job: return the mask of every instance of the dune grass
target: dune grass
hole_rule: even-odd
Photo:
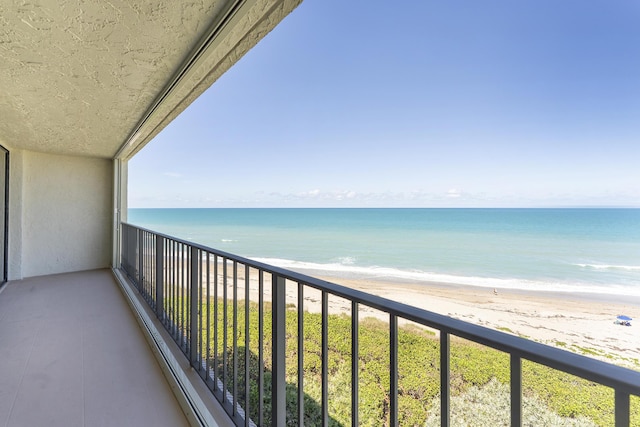
[[[524,360],[522,367],[524,412],[524,425],[610,426],[614,419],[614,394],[612,389]],[[509,355],[468,341],[451,337],[451,372],[452,418],[471,425],[509,425]],[[432,332],[416,326],[400,326],[398,336],[399,384],[398,388],[399,420],[401,426],[438,425],[440,380],[439,357],[439,341]],[[359,325],[359,424],[365,426],[389,425],[389,324],[373,318],[363,318]],[[328,373],[330,426],[351,426],[351,319],[344,315],[329,315],[328,354]],[[304,393],[305,425],[321,425],[321,314],[304,312]],[[298,328],[297,311],[289,306],[286,315],[286,344],[287,418],[294,425],[297,412],[297,334]],[[249,311],[250,389],[249,414],[257,420],[258,394],[258,307],[252,302]],[[264,311],[264,421],[269,426],[271,405],[269,400],[271,361],[271,307],[266,303]],[[238,302],[238,370],[237,374],[239,390],[243,393],[245,360],[244,353],[245,313],[244,302]],[[640,425],[640,398],[631,397],[631,425]],[[224,366],[221,355],[223,339],[220,331],[218,338],[217,374],[222,376]],[[228,374],[227,387],[231,389],[231,374],[233,367],[233,349],[228,347],[229,356],[226,366]],[[232,307],[229,303],[227,314],[230,324],[227,330],[229,347],[233,333],[231,329]],[[219,330],[223,331],[221,307],[217,321]],[[216,322],[211,312],[211,329]]]

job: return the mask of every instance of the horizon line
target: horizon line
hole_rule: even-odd
[[[235,206],[183,207],[164,207],[160,206],[150,207],[129,207],[126,209],[640,209],[640,206],[632,205],[561,205],[557,206],[467,206],[463,207],[457,206],[435,206],[431,207],[419,206],[324,206]]]

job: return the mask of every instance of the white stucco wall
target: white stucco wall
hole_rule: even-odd
[[[64,156],[24,151],[22,157],[22,243],[21,272],[24,277],[108,267],[110,263],[112,242],[111,225],[113,175],[112,160]]]

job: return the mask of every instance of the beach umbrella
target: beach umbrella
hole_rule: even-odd
[[[625,315],[620,315],[616,318],[619,320],[628,321],[634,320],[630,317]]]

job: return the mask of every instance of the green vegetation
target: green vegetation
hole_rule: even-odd
[[[640,368],[640,360],[628,357],[622,357],[618,355],[607,352],[605,350],[588,347],[584,347],[573,344],[569,347],[566,342],[556,341],[555,344],[558,347],[563,347],[575,353],[591,357],[603,359],[607,359],[612,362],[632,369],[636,369]]]
[[[483,387],[472,386],[466,393],[452,397],[451,402],[450,420],[451,425],[509,426],[510,406],[510,393],[509,386],[493,379]],[[541,400],[534,397],[524,396],[523,403],[522,422],[523,426],[565,426],[596,427],[594,422],[582,416],[574,418],[561,417],[549,410],[547,406]],[[425,427],[440,427],[440,400],[435,400],[433,404],[434,409],[425,422]]]
[[[524,425],[613,425],[614,394],[612,389],[525,360],[522,364],[524,408]],[[509,425],[509,355],[474,343],[453,337],[451,341],[451,373],[452,419],[471,425]],[[400,426],[439,425],[439,341],[432,332],[415,326],[401,326],[398,335],[399,384],[398,391]],[[361,319],[359,331],[359,421],[362,426],[388,425],[389,409],[389,328],[387,323],[371,318]],[[328,368],[330,426],[346,426],[351,424],[351,319],[344,315],[329,315]],[[305,425],[321,425],[321,314],[304,312],[304,395]],[[286,347],[287,413],[288,425],[296,425],[297,403],[297,336],[298,326],[297,311],[289,306],[286,319]],[[251,302],[249,313],[249,412],[255,421],[258,416],[258,307]],[[271,321],[271,307],[266,305],[264,311],[264,415],[265,425],[270,425]],[[219,304],[216,374],[222,379],[226,369],[227,387],[231,391],[233,363],[232,330],[228,328],[228,359],[225,364],[222,358],[222,304]],[[244,395],[245,347],[245,305],[241,301],[238,305],[238,333],[237,376],[240,395]],[[631,425],[640,425],[640,398],[631,397]],[[211,329],[215,323],[212,300],[210,306]],[[233,306],[228,304],[228,318],[231,327]],[[215,347],[211,333],[210,351]],[[203,319],[207,308],[203,305]],[[241,399],[240,404],[245,407],[246,403]]]

